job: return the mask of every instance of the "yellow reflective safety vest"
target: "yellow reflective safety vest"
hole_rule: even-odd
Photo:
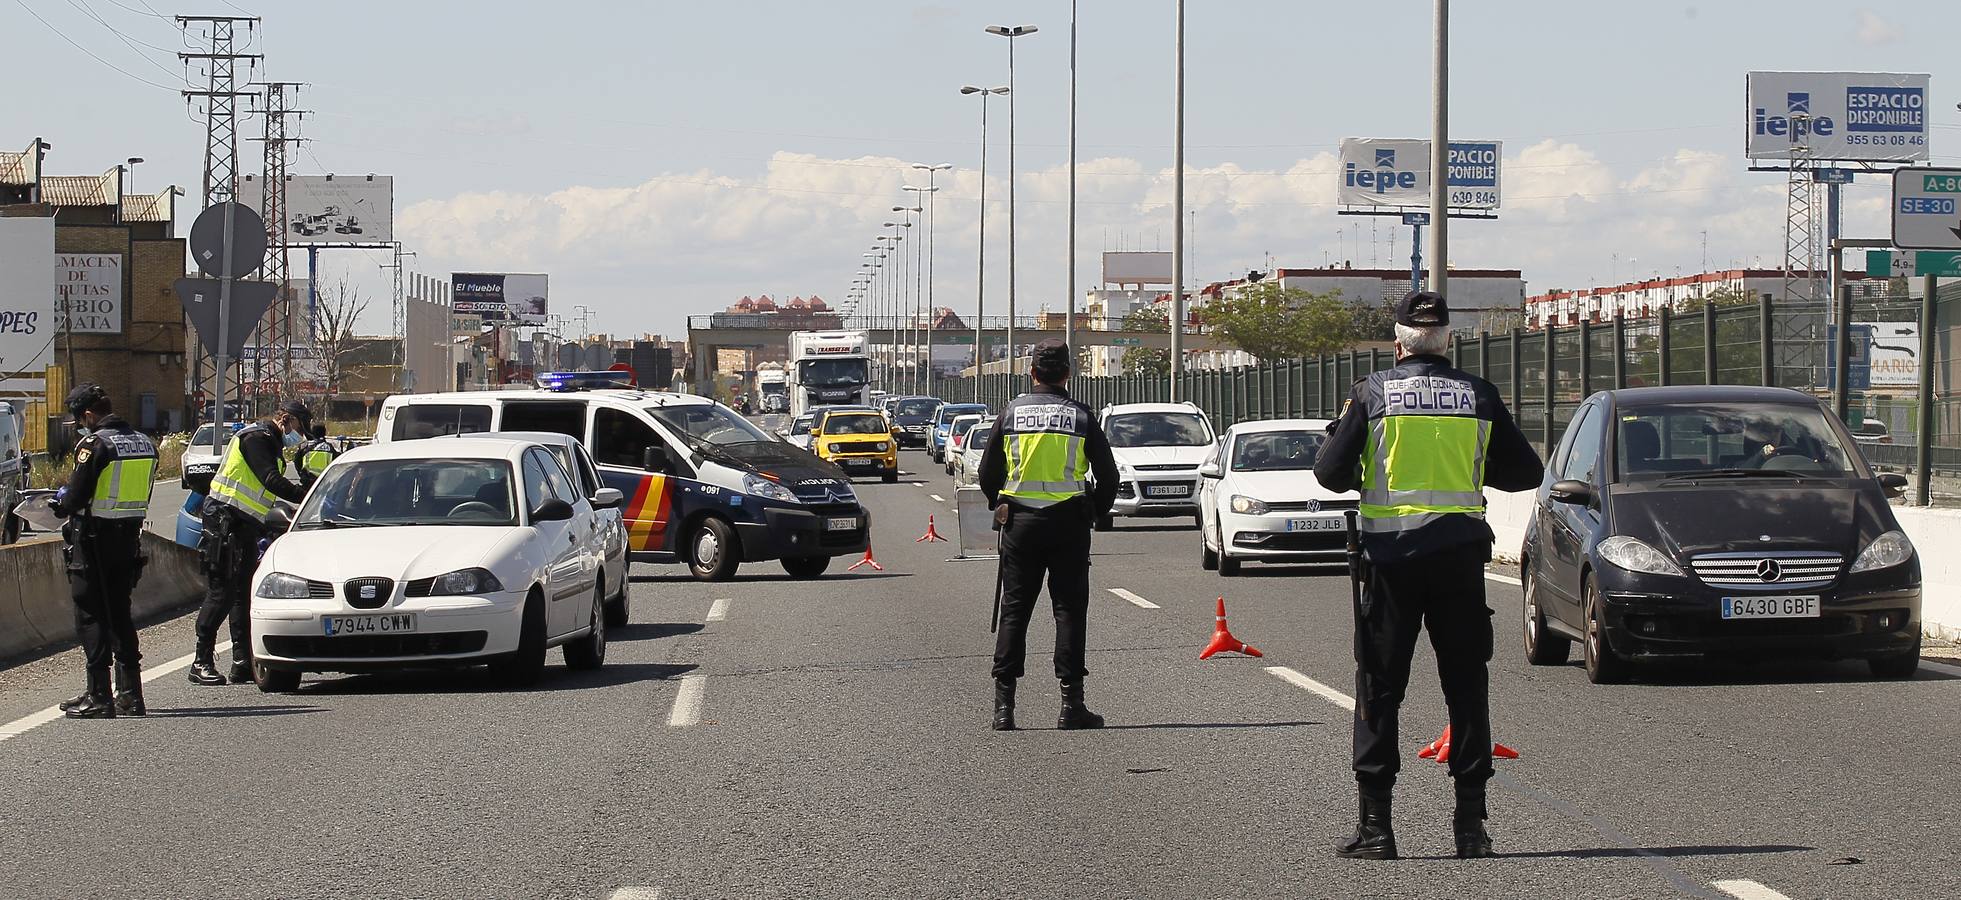
[[[103,520],[141,520],[146,514],[153,487],[158,459],[156,448],[148,436],[125,429],[99,429],[94,432],[96,453],[108,448],[112,452],[100,465],[88,509],[90,517]]]
[[[314,478],[322,474],[336,456],[324,441],[315,441],[299,454],[299,462],[301,471]]]
[[[1412,531],[1451,515],[1483,520],[1485,465],[1498,400],[1489,384],[1457,370],[1419,363],[1372,374],[1366,381],[1367,390],[1358,400],[1368,403],[1368,429],[1362,460],[1360,527],[1364,532],[1382,534]]]
[[[274,496],[247,464],[242,449],[247,437],[255,431],[263,432],[268,430],[264,425],[254,424],[236,433],[228,446],[224,460],[212,480],[210,498],[243,514],[257,522],[265,522],[271,510]]]
[[[1098,427],[1089,409],[1060,394],[1027,393],[1010,402],[1002,414],[1003,432],[994,438],[1002,443],[1006,464],[1006,478],[1001,494],[1028,508],[1041,508],[1086,495],[1089,490],[1090,463],[1086,450],[1089,432]]]

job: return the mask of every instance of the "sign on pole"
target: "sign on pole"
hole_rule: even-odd
[[[1921,250],[1961,250],[1961,169],[1945,168],[1902,168],[1894,171],[1891,211],[1892,243],[1896,248]]]
[[[1346,206],[1425,207],[1429,202],[1431,141],[1414,139],[1349,139],[1340,142],[1339,202]],[[1447,164],[1448,206],[1454,209],[1495,209],[1500,205],[1501,187],[1502,143],[1497,141],[1450,141]]]
[[[189,238],[189,248],[195,263],[202,272],[214,279],[227,277],[242,278],[257,270],[263,262],[267,249],[267,238],[263,219],[252,208],[233,202],[221,202],[205,209],[194,221]],[[226,256],[226,226],[229,221],[231,230],[230,255]],[[230,271],[225,271],[224,264],[229,257]]]
[[[1790,160],[1800,157],[1823,161],[1913,162],[1929,159],[1928,74],[1820,72],[1750,72],[1746,78],[1747,107],[1746,158],[1753,160]]]
[[[392,176],[380,175],[352,176],[342,175],[306,176],[286,176],[285,221],[282,225],[283,243],[291,245],[318,244],[360,244],[389,243],[393,241]],[[239,201],[257,209],[263,209],[264,181],[257,176],[245,175],[240,177],[237,192]]]
[[[1875,278],[1909,277],[1920,276],[1961,277],[1961,251],[1903,251],[1869,250],[1867,254],[1866,273]]]

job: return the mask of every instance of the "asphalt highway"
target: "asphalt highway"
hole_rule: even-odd
[[[1249,568],[1237,579],[1201,571],[1190,520],[1126,521],[1095,540],[1088,700],[1113,726],[1102,732],[1055,732],[1051,621],[1038,614],[1015,734],[988,731],[991,560],[949,561],[954,545],[915,543],[931,513],[951,531],[953,487],[919,452],[907,451],[901,483],[860,482],[884,568],[792,582],[773,563],[744,566],[732,583],[698,584],[676,566],[635,566],[632,625],[615,633],[604,671],[571,674],[554,652],[544,681],[532,691],[496,692],[476,672],[310,677],[295,696],[187,685],[188,617],[145,629],[151,717],[76,723],[44,712],[81,683],[73,650],[0,672],[0,897],[1276,897],[1885,898],[1961,896],[1961,819],[1955,811],[1961,670],[1936,663],[1907,683],[1872,681],[1860,664],[1701,665],[1646,672],[1634,685],[1590,686],[1579,667],[1528,668],[1518,644],[1519,589],[1499,571],[1486,584],[1499,638],[1491,667],[1496,738],[1523,755],[1499,764],[1490,825],[1502,859],[1451,860],[1449,779],[1415,754],[1444,723],[1431,654],[1421,648],[1404,717],[1405,768],[1396,807],[1400,862],[1338,861],[1329,850],[1354,824],[1347,699],[1353,688],[1347,579],[1341,570]],[[1223,593],[1234,633],[1267,655],[1198,660]]]

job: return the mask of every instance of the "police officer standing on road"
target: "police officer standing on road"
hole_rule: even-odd
[[[1008,403],[994,423],[994,435],[979,464],[978,481],[1000,528],[1002,610],[993,666],[995,689],[994,730],[1012,730],[1016,680],[1023,674],[1027,628],[1046,573],[1057,628],[1053,670],[1061,683],[1060,729],[1101,728],[1105,720],[1085,707],[1083,696],[1092,522],[1109,513],[1115,499],[1119,473],[1107,439],[1089,408],[1071,399],[1064,386],[1072,370],[1068,345],[1050,338],[1035,345],[1032,355],[1033,389]]]
[[[212,480],[209,497],[203,511],[203,537],[199,547],[207,580],[207,595],[197,618],[195,655],[188,678],[195,685],[225,685],[228,679],[215,669],[214,651],[219,623],[229,614],[233,661],[228,680],[237,683],[251,679],[250,608],[250,580],[258,562],[258,541],[267,534],[265,526],[275,498],[297,502],[305,496],[302,487],[285,477],[284,449],[298,446],[311,425],[312,414],[302,402],[288,401],[273,416],[238,431]]]
[[[309,490],[337,455],[333,445],[327,439],[326,426],[313,424],[308,431],[309,440],[297,448],[295,461],[302,490]]]
[[[1492,856],[1491,840],[1485,830],[1487,781],[1492,775],[1487,663],[1493,651],[1491,613],[1484,600],[1484,566],[1490,559],[1493,533],[1484,519],[1483,487],[1515,492],[1538,487],[1543,465],[1490,383],[1453,367],[1444,355],[1450,339],[1446,298],[1423,291],[1405,296],[1395,307],[1396,367],[1358,380],[1313,469],[1318,481],[1332,491],[1360,490],[1359,521],[1364,562],[1363,600],[1356,611],[1357,701],[1353,729],[1353,764],[1360,795],[1360,820],[1353,838],[1336,848],[1338,857],[1393,860],[1396,852],[1390,817],[1391,791],[1399,769],[1398,720],[1419,628],[1428,624],[1447,708],[1452,747],[1447,766],[1455,784],[1454,834],[1458,858]]]
[[[75,466],[68,483],[50,502],[54,514],[67,520],[63,528],[69,582],[86,669],[86,691],[59,706],[69,718],[87,719],[145,715],[137,634],[132,618],[131,594],[142,568],[141,533],[155,477],[157,451],[151,440],[113,412],[105,391],[95,383],[82,383],[65,398],[75,426],[86,435],[75,445]],[[111,663],[113,655],[115,694],[111,697]]]

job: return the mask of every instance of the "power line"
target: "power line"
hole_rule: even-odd
[[[24,0],[15,0],[16,4],[68,44],[103,65],[135,81],[163,90],[174,93],[180,91],[179,87],[158,83],[131,72],[103,58],[74,40],[25,4]]]
[[[188,77],[182,73],[174,73],[142,51],[137,44],[173,57],[176,51],[164,48],[131,38],[104,19],[84,3],[77,0],[66,0],[70,5],[101,25],[148,64],[162,72],[167,76],[178,78],[188,83]]]

